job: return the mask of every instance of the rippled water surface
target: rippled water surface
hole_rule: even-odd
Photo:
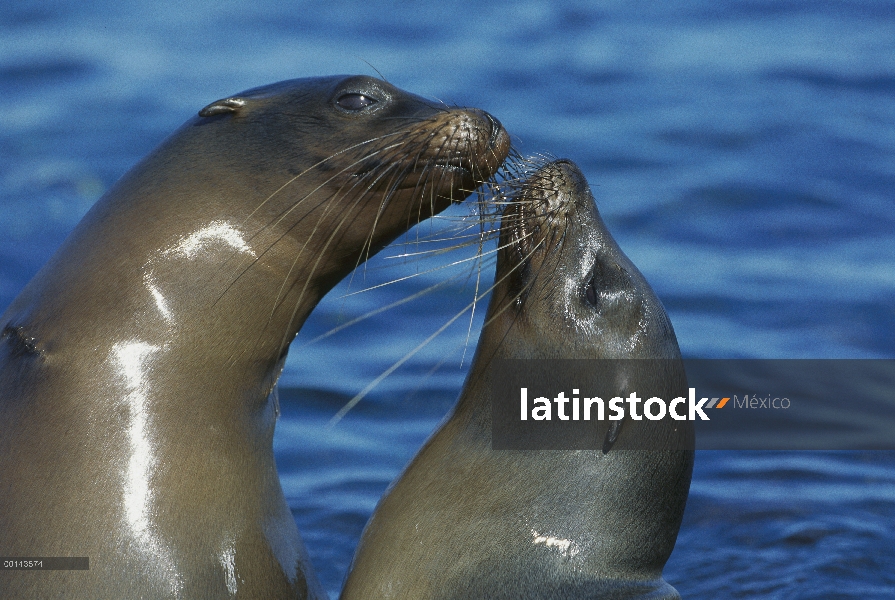
[[[0,27],[0,308],[8,304],[103,191],[180,124],[212,100],[258,85],[296,77],[377,70],[399,87],[439,100],[484,108],[501,120],[522,152],[571,158],[584,169],[609,228],[655,289],[671,315],[683,353],[692,357],[757,357],[894,358],[895,321],[895,12],[889,2],[714,1],[458,3],[393,2],[280,4],[260,1],[211,3],[19,2],[3,8]],[[459,269],[436,270],[385,288],[346,297],[348,293],[438,265],[394,258],[406,249],[398,244],[337,289],[319,306],[293,345],[281,384],[283,413],[274,442],[283,486],[319,575],[335,598],[360,532],[381,493],[453,404],[472,356],[480,318],[461,317],[381,384],[335,429],[325,423],[347,400],[445,324],[472,299],[475,280]],[[895,598],[895,454],[883,452],[702,452],[698,453],[687,513],[666,577],[687,598]],[[335,325],[446,280],[444,288],[308,345]],[[471,209],[457,206],[450,213],[459,219]]]

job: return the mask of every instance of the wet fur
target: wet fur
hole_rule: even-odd
[[[366,76],[285,81],[210,104],[125,176],[94,207],[0,319],[0,545],[9,556],[90,556],[90,572],[0,573],[3,596],[154,597],[322,597],[279,484],[271,445],[277,410],[273,389],[290,341],[321,297],[360,263],[420,220],[463,198],[496,170],[509,148],[505,131],[483,112],[438,106]],[[375,96],[380,105],[364,114],[342,113],[332,103],[345,92]]]
[[[473,364],[455,409],[383,497],[366,527],[343,589],[341,598],[678,598],[677,592],[660,577],[673,547],[684,509],[693,463],[692,425],[667,423],[651,429],[627,423],[604,450],[560,451],[491,451],[492,360],[502,358],[655,358],[681,360],[671,323],[640,273],[620,251],[600,219],[582,174],[566,160],[543,166],[495,201],[503,206],[495,285]],[[580,308],[591,277],[607,294],[597,312]],[[663,374],[659,384],[667,392],[679,393],[687,384],[682,370]],[[634,372],[635,382],[653,381],[655,374]]]

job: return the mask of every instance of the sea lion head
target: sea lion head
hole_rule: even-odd
[[[62,302],[70,320],[84,307],[89,314],[99,302],[120,313],[120,319],[106,316],[107,330],[95,329],[98,340],[121,337],[119,321],[137,313],[161,318],[162,333],[174,322],[187,346],[219,348],[223,355],[244,354],[243,347],[261,339],[264,353],[278,359],[318,300],[358,265],[425,218],[466,197],[498,170],[510,149],[509,136],[499,122],[482,110],[446,106],[401,90],[384,81],[364,76],[334,76],[290,80],[231,95],[204,107],[109,190],[79,224],[59,255],[65,274],[52,280],[76,282],[65,287],[65,297],[82,296],[82,302]],[[22,311],[60,293],[35,285],[16,302],[17,327],[34,320]],[[58,314],[59,306],[46,306],[47,314]],[[110,256],[120,274],[111,274]],[[226,331],[226,341],[210,340]],[[185,327],[194,331],[196,337],[185,337]],[[119,281],[111,290],[107,280]]]
[[[579,389],[599,398],[659,398],[668,401],[687,395],[686,376],[674,330],[664,308],[645,278],[619,247],[600,216],[588,183],[578,167],[569,160],[558,160],[540,167],[520,184],[503,211],[494,292],[489,308],[480,353],[499,359],[524,360],[529,381],[555,381],[568,392]],[[595,422],[593,433],[583,429],[578,443],[607,452],[614,448],[665,449],[678,448],[692,453],[692,423],[682,423],[669,417],[658,420],[639,419]],[[490,368],[484,360],[480,369]]]
[[[245,208],[260,225],[276,236],[297,234],[304,240],[313,233],[329,255],[340,255],[343,248],[357,253],[362,247],[364,259],[418,222],[467,197],[501,166],[510,148],[509,136],[499,122],[485,111],[467,108],[454,108],[408,93],[382,80],[366,76],[335,76],[291,80],[249,90],[207,105],[189,125],[214,131],[215,143],[208,145],[222,163],[230,162],[241,173],[252,173],[252,185],[263,195]],[[325,223],[325,232],[318,232],[317,222]],[[345,259],[341,255],[332,257],[337,262]]]
[[[493,315],[513,328],[531,351],[526,352],[517,344],[510,351],[515,358],[666,359],[681,358],[672,325],[661,303],[641,273],[619,247],[600,216],[588,183],[578,167],[569,160],[557,160],[540,168],[522,183],[503,213],[494,300],[491,305],[503,314]]]

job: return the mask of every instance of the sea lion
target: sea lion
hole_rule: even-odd
[[[692,422],[625,420],[620,431],[601,422],[595,450],[492,450],[492,399],[498,362],[503,359],[621,359],[660,359],[672,369],[657,374],[639,366],[661,361],[621,361],[636,368],[625,373],[630,389],[653,386],[671,397],[686,393],[686,381],[674,332],[663,307],[639,271],[621,251],[601,219],[586,181],[573,162],[556,160],[528,177],[502,215],[495,285],[473,364],[455,408],[383,497],[364,530],[342,592],[341,599],[582,598],[679,598],[676,590],[662,579],[662,569],[674,546],[688,494],[694,455]],[[564,382],[574,388],[583,382]]]
[[[249,91],[209,104],[127,174],[91,210],[0,319],[0,551],[6,557],[89,557],[89,571],[7,572],[0,574],[1,597],[151,598],[325,597],[313,573],[277,477],[271,442],[278,409],[274,389],[289,343],[319,299],[354,267],[422,219],[469,195],[506,158],[510,140],[499,122],[480,110],[446,108],[364,75],[291,80]]]

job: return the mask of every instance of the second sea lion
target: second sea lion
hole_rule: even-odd
[[[498,360],[621,359],[626,366],[624,388],[633,391],[651,390],[669,399],[686,393],[686,380],[674,331],[663,307],[644,278],[616,244],[599,215],[586,180],[573,162],[557,161],[543,167],[525,181],[503,213],[495,285],[473,364],[456,407],[383,497],[365,529],[344,586],[341,599],[462,599],[679,598],[676,590],[662,579],[662,570],[674,546],[688,494],[694,455],[692,422],[625,420],[621,430],[603,423],[598,431],[603,448],[590,450],[492,450],[492,401]],[[668,368],[653,372],[654,359],[658,360]]]

